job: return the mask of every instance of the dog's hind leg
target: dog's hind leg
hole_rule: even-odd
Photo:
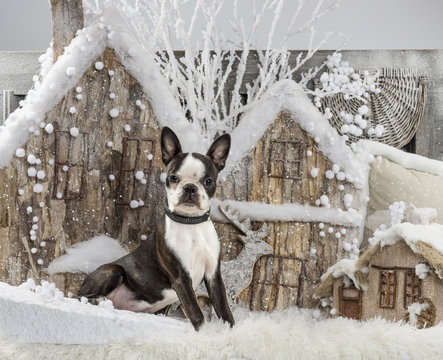
[[[101,296],[105,296],[111,292],[121,284],[124,280],[125,276],[125,272],[123,268],[119,265],[115,264],[106,264],[101,266],[87,276],[78,292],[78,298],[83,296],[89,299],[93,299],[97,298]]]

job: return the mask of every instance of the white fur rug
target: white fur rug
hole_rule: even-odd
[[[392,323],[379,319],[366,322],[360,322],[342,318],[332,319],[314,319],[312,311],[293,309],[271,313],[251,313],[242,309],[237,309],[234,314],[237,324],[232,330],[218,320],[205,325],[199,333],[189,331],[176,338],[162,336],[143,339],[136,339],[97,345],[60,345],[15,343],[0,339],[0,359],[12,359],[16,360],[27,359],[88,359],[203,359],[342,359],[393,359],[398,360],[443,359],[443,324],[429,329],[419,330],[400,323]]]

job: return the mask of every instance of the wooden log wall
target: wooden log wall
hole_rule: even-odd
[[[359,192],[350,182],[326,178],[324,173],[332,168],[333,163],[318,150],[316,144],[289,114],[281,113],[257,144],[235,169],[219,190],[218,198],[274,204],[294,203],[304,205],[316,206],[315,201],[325,194],[329,197],[331,208],[345,209],[343,195],[349,193],[355,197],[351,207],[358,209],[360,202]],[[254,310],[264,310],[269,311],[294,305],[306,307],[315,306],[316,302],[312,296],[322,274],[339,259],[345,257],[343,242],[359,238],[359,228],[324,223],[325,237],[320,237],[319,222],[289,222],[265,221],[270,231],[266,241],[274,248],[273,254],[261,257],[251,271],[251,283],[239,296],[241,302]],[[233,259],[241,249],[241,244],[235,240],[235,231],[230,225],[217,224],[222,244],[222,255],[224,259]],[[347,233],[337,240],[335,233],[345,228]],[[314,178],[309,174],[313,167],[318,168],[318,175]],[[339,190],[339,185],[343,185],[345,190]],[[329,228],[334,229],[332,233],[327,232]],[[260,227],[261,223],[257,223],[256,228]],[[308,157],[308,151],[313,153]]]

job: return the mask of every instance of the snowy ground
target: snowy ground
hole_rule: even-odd
[[[190,325],[174,319],[145,314],[138,314],[79,303],[74,300],[48,296],[0,283],[0,359],[7,359],[205,359],[409,359],[440,359],[443,351],[443,324],[430,329],[420,330],[398,323],[390,323],[380,319],[362,322],[339,318],[335,319],[314,318],[314,311],[293,309],[271,313],[252,313],[243,309],[236,309],[234,313],[237,323],[233,330],[217,319],[205,325],[199,333],[194,332]],[[80,345],[60,344],[23,343],[26,337],[38,339],[42,342],[84,342]]]

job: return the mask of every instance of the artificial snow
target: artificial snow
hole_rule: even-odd
[[[18,150],[17,148],[15,155],[16,153],[16,156],[20,158],[24,157],[26,153],[24,149],[23,148],[19,148]]]
[[[111,118],[116,118],[119,114],[119,110],[115,108],[114,108],[110,110],[109,113],[109,114]]]
[[[374,235],[371,241],[372,246],[379,243],[381,247],[388,245],[392,245],[401,240],[404,240],[415,253],[419,253],[415,245],[419,241],[426,243],[430,245],[443,255],[443,225],[435,223],[429,225],[413,224],[408,222],[396,224],[385,230],[377,230]]]
[[[415,269],[415,273],[420,279],[424,279],[429,273],[430,272],[430,268],[425,264],[423,263],[419,263],[421,264],[416,264]]]
[[[54,126],[53,125],[49,123],[50,124],[46,124],[45,129],[45,131],[49,134],[53,133],[54,129]]]
[[[53,260],[49,265],[47,269],[48,273],[51,274],[68,272],[75,273],[89,273],[93,271],[98,267],[102,265],[116,260],[123,256],[127,255],[128,251],[121,246],[118,241],[102,234],[89,240],[77,244],[67,249],[65,254]]]
[[[137,171],[135,175],[136,179],[138,180],[142,180],[144,177],[144,172],[140,170],[141,171]]]
[[[75,114],[77,111],[77,110],[75,106],[71,106],[69,109],[69,111],[71,114]]]
[[[328,269],[321,277],[322,281],[323,280],[330,276],[334,278],[340,278],[344,276],[348,276],[354,283],[357,288],[360,288],[358,283],[355,278],[356,266],[356,259],[342,259],[335,264],[328,268]]]
[[[37,169],[36,171],[35,167],[29,167],[27,170],[27,175],[30,177],[35,177],[37,173]]]
[[[97,70],[101,70],[105,67],[104,66],[103,62],[99,61],[95,63],[95,69]]]
[[[71,136],[76,137],[79,135],[79,129],[75,127],[71,127],[70,130],[70,132]]]
[[[407,310],[409,314],[409,321],[412,327],[413,326],[417,326],[418,318],[417,314],[418,316],[422,311],[426,311],[429,307],[429,304],[425,302],[423,303],[415,302],[408,306]]]
[[[43,190],[43,185],[41,184],[35,184],[33,187],[33,192],[37,193],[41,193]]]
[[[262,221],[288,221],[325,222],[340,225],[361,226],[362,215],[356,211],[344,211],[341,209],[321,207],[321,208],[307,205],[289,204],[278,205],[253,202],[245,202],[230,200],[221,201],[216,199],[211,199],[211,217],[217,221],[226,222],[226,220],[217,207],[221,206],[224,208],[229,205],[232,209],[239,211],[241,221],[249,217],[251,220]]]
[[[92,60],[98,57],[104,51],[106,44],[106,31],[99,30],[97,26],[91,26],[80,31],[70,44],[66,49],[64,54],[60,55],[56,63],[50,67],[46,74],[37,87],[29,91],[25,101],[22,104],[23,106],[14,111],[6,120],[0,132],[0,168],[5,167],[9,162],[13,153],[28,140],[30,133],[24,130],[32,126],[37,126],[45,116],[45,114],[57,104],[78,81],[90,65]],[[94,38],[92,42],[87,42],[87,36]],[[79,50],[84,45],[85,51],[81,54]],[[54,84],[57,84],[57,91],[54,91]]]
[[[131,200],[130,204],[130,208],[135,209],[139,207],[139,202],[136,200]]]

